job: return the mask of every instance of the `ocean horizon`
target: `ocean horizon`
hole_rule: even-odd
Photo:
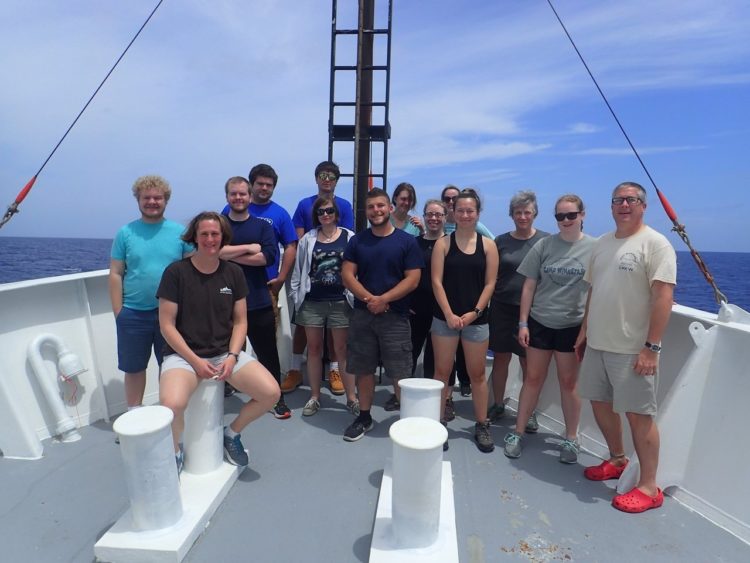
[[[108,269],[112,239],[100,238],[0,237],[0,284]],[[718,286],[731,303],[750,311],[750,252],[701,252],[702,257]],[[688,251],[677,250],[678,281],[675,293],[675,301],[679,304],[715,313],[719,310],[713,292],[696,265]]]

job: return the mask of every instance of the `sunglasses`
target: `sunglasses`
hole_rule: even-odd
[[[559,213],[555,213],[554,217],[555,217],[556,221],[560,222],[566,220],[572,220],[576,219],[581,212],[577,211],[575,212]]]
[[[635,205],[638,203],[642,203],[642,201],[639,197],[629,196],[627,197],[613,197],[611,200],[612,205],[620,205],[624,202],[626,202],[630,205]]]
[[[458,196],[443,196],[442,199],[443,202],[448,203],[452,202],[456,200]]]
[[[318,208],[316,213],[318,217],[321,217],[325,215],[331,215],[335,214],[335,209],[332,207],[328,207],[324,208]]]
[[[332,181],[337,179],[337,178],[336,174],[332,172],[323,171],[319,173],[317,177],[322,181]]]

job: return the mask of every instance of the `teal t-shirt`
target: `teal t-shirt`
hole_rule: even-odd
[[[537,284],[530,313],[535,320],[547,327],[557,329],[572,327],[580,324],[583,318],[587,293],[589,285],[583,279],[596,239],[588,235],[573,243],[564,241],[559,234],[542,238],[529,251],[517,270],[523,276],[537,280]]]
[[[183,242],[180,238],[185,229],[181,224],[167,220],[157,223],[146,223],[139,219],[124,226],[118,230],[112,245],[111,258],[125,263],[125,273],[123,281],[123,306],[137,310],[151,310],[158,307],[158,300],[156,294],[163,272],[168,265],[195,250],[191,244]]]
[[[494,239],[494,236],[490,230],[480,222],[478,221],[475,228],[476,232],[488,238]],[[446,235],[453,233],[456,229],[456,223],[446,223],[444,227],[444,231]]]

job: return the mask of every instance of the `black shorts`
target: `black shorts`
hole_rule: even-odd
[[[496,302],[492,301],[490,305],[489,334],[489,349],[496,353],[513,353],[521,357],[527,356],[525,350],[518,342],[518,327],[520,307],[516,305]]]
[[[529,346],[543,350],[552,350],[560,352],[570,353],[574,352],[574,345],[580,331],[581,325],[577,325],[560,329],[555,329],[547,327],[536,321],[530,315],[528,320],[529,336]]]

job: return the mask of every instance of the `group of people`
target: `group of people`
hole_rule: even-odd
[[[153,348],[160,366],[160,402],[174,411],[173,436],[178,471],[182,464],[180,441],[186,404],[202,378],[222,381],[251,397],[224,431],[225,458],[238,466],[249,462],[239,435],[248,424],[269,410],[280,420],[292,415],[283,398],[302,384],[302,354],[307,347],[307,377],[311,393],[301,413],[311,417],[320,411],[324,355],[331,361],[327,382],[333,394],[343,395],[354,420],[344,431],[344,441],[359,441],[371,428],[376,369],[382,365],[395,386],[385,409],[399,409],[398,379],[414,376],[419,356],[423,356],[423,375],[444,382],[442,422],[446,425],[456,417],[452,397],[456,375],[473,406],[475,443],[481,452],[494,451],[491,425],[504,415],[508,367],[513,354],[519,356],[523,375],[515,428],[504,437],[504,455],[514,458],[521,456],[525,434],[539,430],[535,409],[552,357],[556,365],[566,429],[558,460],[571,464],[578,461],[581,398],[590,399],[596,420],[610,448],[610,458],[583,473],[590,480],[618,479],[626,465],[620,414],[625,413],[642,470],[636,488],[613,499],[615,508],[638,513],[662,505],[663,495],[656,485],[659,441],[656,425],[656,378],[661,339],[669,317],[676,274],[675,253],[667,239],[645,225],[646,193],[640,185],[627,181],[613,189],[611,207],[616,230],[597,239],[582,232],[586,211],[580,196],[563,194],[553,208],[559,232],[551,235],[533,227],[539,212],[533,191],[521,191],[512,197],[508,212],[516,228],[495,238],[480,221],[482,202],[475,190],[446,186],[439,197],[425,202],[422,217],[411,214],[418,200],[412,184],[400,183],[391,196],[377,187],[367,193],[364,206],[369,228],[354,234],[352,204],[334,194],[340,171],[335,162],[323,161],[314,169],[318,193],[300,201],[293,216],[271,199],[279,177],[266,163],[253,167],[248,178],[232,177],[225,183],[226,206],[222,213],[202,212],[191,220],[186,230],[163,217],[171,193],[168,184],[158,176],[139,177],[133,188],[142,217],[119,230],[111,249],[110,292],[117,325],[119,369],[124,370],[127,408],[137,408],[143,400],[146,366]],[[291,368],[282,382],[276,339],[279,291],[285,283],[293,309],[294,336]],[[490,404],[485,368],[488,348],[495,354],[490,379],[495,400]]]

